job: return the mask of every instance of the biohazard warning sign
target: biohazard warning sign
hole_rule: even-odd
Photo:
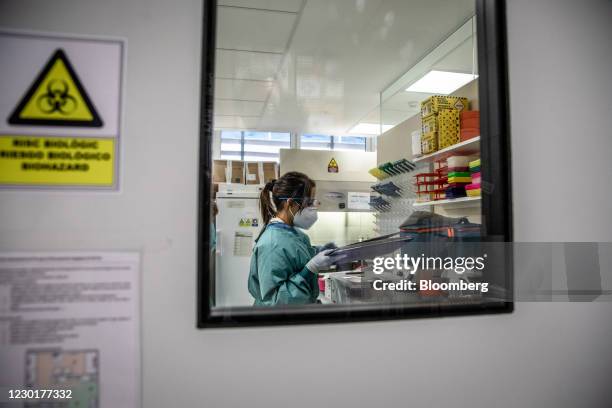
[[[339,168],[338,164],[335,159],[336,158],[332,158],[329,163],[328,166],[328,172],[331,173],[337,173],[339,172]]]
[[[0,187],[17,188],[53,188],[118,190],[119,186],[119,165],[122,80],[124,52],[124,44],[122,40],[81,38],[70,36],[4,31],[0,30],[0,48],[2,52],[0,59],[0,130]]]
[[[60,185],[71,186],[75,185],[104,186],[112,185],[114,172],[113,161],[116,141],[112,138],[64,138],[42,137],[12,136],[0,136],[0,183],[11,184],[17,182],[22,185]]]
[[[79,78],[63,50],[58,49],[49,60],[9,118],[9,123],[16,125],[74,126],[87,127],[102,127],[102,121]]]

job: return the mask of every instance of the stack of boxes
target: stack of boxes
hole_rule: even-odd
[[[279,165],[275,162],[246,162],[238,160],[214,160],[213,165],[213,183],[228,183],[254,185],[263,185],[270,181],[279,177]]]
[[[469,168],[471,176],[471,183],[465,187],[467,196],[472,197],[481,197],[481,174],[480,169],[481,163],[480,159],[478,159],[473,161],[469,162]]]
[[[466,186],[470,184],[472,181],[469,170],[469,159],[465,156],[452,156],[447,159],[448,173],[448,180],[447,178],[448,185],[445,191],[445,195],[447,199],[452,199],[466,197]]]
[[[460,141],[460,113],[468,107],[468,98],[448,96],[432,96],[421,103],[422,134],[421,139],[421,148],[422,154],[429,154],[457,143]]]
[[[460,141],[466,141],[480,135],[480,115],[479,111],[463,111],[460,115]]]

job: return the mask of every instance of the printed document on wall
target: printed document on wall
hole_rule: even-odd
[[[140,406],[139,293],[139,254],[132,252],[112,252],[90,253],[81,252],[13,253],[2,252],[0,256],[0,368],[0,387],[3,393],[0,405],[6,401],[7,389],[71,389],[71,400],[48,400],[25,404],[31,406],[53,402],[59,406],[99,407],[103,408]]]

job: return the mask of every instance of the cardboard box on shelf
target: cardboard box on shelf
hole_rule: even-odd
[[[226,182],[226,171],[227,161],[223,160],[214,160],[213,163],[213,182],[216,183],[222,183]]]
[[[421,150],[423,154],[429,154],[434,152],[438,150],[438,136],[436,132],[432,132],[421,135]]]
[[[467,110],[468,106],[468,99],[463,97],[446,96],[436,95],[437,96],[432,96],[422,102],[421,103],[421,115],[423,118],[428,116],[434,113],[438,113],[442,109],[455,109],[459,111]]]
[[[264,184],[268,182],[278,178],[278,164],[275,162],[247,162],[245,165],[245,184],[253,185],[257,185]]]
[[[438,114],[438,149],[443,149],[459,142],[460,141],[459,130],[459,111],[455,109],[441,109]]]
[[[461,129],[473,128],[480,128],[480,111],[462,111],[460,115]]]
[[[433,113],[422,119],[422,133],[447,131],[458,132],[460,128],[459,111],[455,109],[442,109],[437,113]]]
[[[213,165],[213,183],[233,183],[244,184],[245,180],[245,168],[243,161],[229,160],[214,160]]]
[[[260,174],[259,169],[258,162],[248,162],[246,163],[245,164],[245,184],[260,184]]]
[[[474,138],[480,135],[480,129],[478,128],[464,128],[466,129],[461,129],[460,134],[460,141],[466,141],[470,139]]]
[[[278,163],[274,162],[263,162],[262,165],[263,165],[263,169],[264,179],[262,184],[264,184],[268,182],[279,178],[279,167]]]

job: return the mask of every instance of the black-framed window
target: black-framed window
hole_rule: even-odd
[[[351,2],[310,1],[303,7],[282,12],[291,20],[286,22],[288,41],[280,45],[243,35],[238,25],[229,37],[224,30],[232,30],[231,22],[239,18],[238,13],[263,13],[271,11],[218,6],[215,1],[204,1],[203,53],[202,53],[202,123],[201,124],[200,187],[199,201],[198,327],[239,326],[253,324],[298,324],[512,311],[512,259],[503,244],[512,240],[512,204],[510,191],[510,142],[509,141],[506,43],[505,43],[505,3],[499,0],[465,1],[451,9],[432,6],[419,11],[422,15],[413,15],[404,1],[389,5],[387,10],[368,8],[367,5],[351,4],[356,9],[341,9]],[[355,89],[368,90],[364,84],[353,83],[355,67],[364,68],[361,64],[353,64],[345,52],[353,44],[340,44],[334,64],[320,63],[317,59],[326,54],[317,51],[323,44],[330,56],[334,42],[324,42],[331,28],[350,30],[331,20],[319,30],[306,33],[300,30],[303,16],[317,16],[317,9],[326,10],[327,15],[358,19],[380,17],[383,24],[377,33],[369,33],[356,45],[380,54],[376,60],[385,67],[389,81],[379,77],[380,107],[362,106],[359,111],[366,116],[378,110],[378,122],[398,130],[389,134],[398,134],[411,122],[406,115],[435,92],[426,88],[410,93],[410,88],[432,71],[472,75],[474,86],[469,97],[478,102],[480,117],[478,139],[463,142],[478,147],[481,198],[466,197],[452,202],[448,211],[459,211],[458,222],[477,225],[479,238],[469,244],[456,235],[457,230],[443,223],[444,239],[431,239],[434,235],[397,242],[403,243],[394,250],[417,255],[442,250],[453,259],[487,251],[489,256],[483,277],[496,289],[474,301],[454,298],[442,290],[417,291],[414,298],[393,299],[393,293],[377,296],[373,303],[362,297],[358,302],[319,304],[255,306],[245,304],[223,304],[219,299],[225,283],[235,279],[241,268],[227,269],[227,274],[220,273],[218,261],[249,253],[257,237],[241,230],[216,240],[231,244],[231,252],[218,254],[219,248],[213,248],[214,223],[222,220],[213,216],[212,203],[216,199],[217,207],[225,200],[236,200],[211,182],[213,116],[215,115],[213,78],[222,70],[225,79],[229,71],[239,81],[265,82],[271,91],[260,101],[246,102],[239,97],[234,105],[224,104],[225,115],[235,109],[237,121],[245,121],[259,112],[261,121],[293,122],[298,134],[309,134],[309,123],[319,128],[329,122],[330,132],[342,127],[348,129],[360,118],[351,116],[356,105],[364,100]],[[388,172],[378,182],[373,182],[369,205],[378,220],[384,218],[394,191],[400,191],[410,184],[402,184],[398,190],[388,185],[404,172],[419,171],[436,173],[436,162],[427,162],[428,152],[422,152],[421,157],[402,151],[404,144],[390,148],[386,139],[378,140],[380,147],[391,153],[388,160],[377,161],[378,172]],[[410,38],[412,49],[396,48],[393,41],[398,26],[418,27],[410,18],[431,22],[435,15],[438,31],[427,26],[427,38],[431,44]],[[454,57],[462,50],[472,52],[466,67],[444,66],[447,61],[418,53],[418,47],[436,51],[435,45],[450,39],[457,41]],[[351,273],[362,274],[362,284],[356,288],[363,292],[373,289],[368,277],[373,265],[372,259],[362,259],[360,265],[350,263]],[[260,216],[254,206],[253,215],[238,213],[236,220],[240,226],[260,227]],[[308,55],[291,52],[292,42],[308,40],[319,45]],[[411,204],[410,211],[423,208],[431,214],[441,215],[447,211],[435,211],[440,203]],[[479,222],[473,222],[467,210],[461,217],[465,202],[479,201],[475,215]],[[227,202],[227,208],[218,209],[232,220],[231,210],[248,207],[248,203]],[[332,175],[345,168],[336,158],[324,166]],[[395,77],[406,80],[406,85],[397,80],[398,88],[387,94],[384,92]],[[339,187],[323,198],[341,200],[344,194]],[[244,98],[257,97],[255,87],[244,88]],[[386,225],[400,230],[400,221],[391,219]],[[241,65],[228,69],[227,60],[241,61]],[[333,191],[323,180],[317,184],[321,190]],[[229,24],[217,29],[217,17]],[[385,60],[385,47],[396,57]],[[416,225],[403,222],[404,233]],[[264,72],[270,67],[280,67],[280,72]],[[404,100],[421,92],[420,100]],[[244,288],[248,282],[238,279],[237,284]],[[343,249],[354,249],[348,241]],[[370,65],[368,75],[376,77]],[[427,138],[421,135],[421,148]],[[295,100],[282,99],[290,94]],[[401,133],[407,140],[412,134]],[[228,49],[237,55],[227,56]],[[469,29],[472,25],[470,49]],[[408,159],[408,167],[400,159]],[[359,196],[352,196],[359,205]],[[431,220],[427,227],[436,227]],[[474,133],[465,132],[466,138]]]

